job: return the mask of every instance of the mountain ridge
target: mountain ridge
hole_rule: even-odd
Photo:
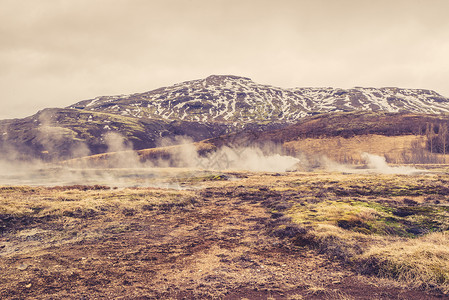
[[[274,121],[292,123],[303,117],[319,113],[361,110],[396,112],[427,113],[449,113],[449,99],[434,91],[422,89],[407,89],[392,87],[374,88],[358,87],[347,89],[325,87],[321,88],[281,88],[268,85],[257,84],[249,78],[230,75],[212,75],[204,79],[188,81],[142,93],[137,93],[128,95],[104,96],[79,102],[67,107],[95,111],[102,111],[114,114],[128,115],[139,118],[157,118],[169,120],[185,120],[199,122],[245,123]]]

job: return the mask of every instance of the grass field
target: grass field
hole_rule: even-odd
[[[161,182],[175,184],[183,189],[153,188],[116,188],[102,185],[49,187],[9,186],[0,187],[0,299],[123,298],[146,299],[218,298],[233,299],[429,299],[447,297],[449,292],[449,174],[431,173],[413,176],[397,175],[351,174],[324,172],[259,173],[239,172],[199,173],[196,177],[184,171],[174,176],[160,178]]]

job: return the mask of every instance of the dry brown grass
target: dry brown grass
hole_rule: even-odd
[[[89,249],[101,247],[106,241],[116,249],[116,261],[111,260],[109,249],[103,249],[104,255],[101,266],[109,263],[108,273],[114,264],[120,262],[124,270],[136,277],[131,265],[144,266],[140,280],[148,277],[145,272],[156,264],[151,257],[166,261],[155,268],[152,276],[159,278],[158,289],[170,288],[170,283],[162,280],[167,276],[176,282],[190,286],[190,279],[202,286],[193,292],[214,295],[224,295],[229,286],[214,287],[210,282],[221,284],[228,280],[237,289],[245,284],[254,284],[253,278],[257,278],[257,283],[271,287],[285,276],[286,280],[279,289],[296,298],[319,297],[331,299],[352,299],[351,292],[330,283],[336,280],[341,283],[349,271],[372,275],[401,283],[402,289],[416,287],[449,291],[449,240],[447,233],[449,226],[449,176],[444,174],[412,176],[327,173],[261,173],[235,172],[224,174],[233,180],[216,180],[215,175],[201,174],[196,177],[171,177],[196,189],[188,190],[176,190],[149,188],[109,189],[105,187],[85,187],[81,186],[52,188],[34,187],[0,187],[0,219],[4,234],[8,239],[1,251],[2,257],[15,261],[17,257],[32,257],[52,253],[51,247],[66,247],[65,256],[73,252],[71,247],[82,245]],[[129,238],[129,243],[143,243],[130,250],[121,244],[123,237]],[[20,272],[30,270],[16,262],[18,275],[12,271],[8,276],[20,276]],[[308,279],[298,270],[307,270],[307,276],[327,276],[325,280]],[[322,266],[328,262],[339,266],[329,274]],[[121,288],[123,274],[119,274],[116,284]],[[376,280],[363,277],[371,282]]]
[[[449,235],[445,232],[437,232],[414,239],[398,240],[387,244],[383,243],[375,244],[370,247],[357,259],[363,261],[368,269],[374,269],[378,276],[394,278],[415,287],[438,287],[449,293]]]
[[[363,164],[365,160],[360,156],[364,152],[376,155],[388,157],[389,162],[398,164],[409,163],[414,160],[415,163],[421,163],[414,152],[418,150],[430,157],[430,153],[425,149],[425,141],[423,136],[414,135],[392,136],[370,134],[368,135],[360,135],[347,138],[340,137],[306,138],[285,143],[285,148],[294,152],[302,152],[309,156],[326,156],[330,159],[342,163]],[[448,160],[442,155],[434,155],[436,160],[443,163]]]
[[[274,235],[293,237],[292,241],[302,246],[307,245],[330,257],[339,259],[351,265],[364,274],[371,274],[396,280],[407,286],[430,288],[436,288],[449,293],[449,246],[447,232],[449,228],[449,201],[448,176],[432,174],[420,176],[374,175],[346,174],[319,172],[317,173],[293,173],[286,176],[274,177],[269,174],[261,175],[256,174],[238,183],[246,186],[248,192],[257,193],[257,189],[252,187],[271,186],[270,191],[279,193],[279,200],[266,200],[276,218]],[[284,214],[291,218],[292,222],[301,226],[298,230],[291,227],[286,219],[280,218],[279,213]],[[415,231],[418,227],[423,231]]]
[[[105,210],[110,211],[120,211],[124,209],[141,209],[150,206],[159,206],[165,203],[176,204],[184,204],[194,200],[194,196],[193,192],[158,189],[122,189],[84,190],[80,187],[66,189],[34,187],[24,187],[10,188],[6,187],[1,189],[0,198],[0,214],[6,215],[12,215],[16,217],[27,216],[38,218],[49,216],[60,216],[84,213],[100,213]]]
[[[124,218],[131,218],[135,216],[142,218],[149,214],[160,212],[164,213],[181,209],[191,209],[197,202],[193,192],[188,191],[146,188],[142,189],[111,189],[99,186],[76,186],[48,188],[44,187],[27,187],[0,187],[0,234],[5,237],[6,244],[0,244],[0,257],[13,257],[19,255],[37,254],[51,247],[58,247],[91,241],[95,242],[108,235],[119,234],[132,231],[135,225],[123,221]]]
[[[448,229],[449,191],[446,187],[449,178],[445,175],[409,176],[381,175],[342,175],[322,174],[306,175],[301,178],[290,177],[292,181],[284,183],[304,195],[296,204],[284,212],[294,222],[306,229],[298,232],[303,235],[298,241],[300,245],[307,245],[321,252],[352,265],[363,273],[394,279],[413,287],[437,288],[449,293],[449,242]],[[287,192],[289,188],[277,186],[276,190]]]

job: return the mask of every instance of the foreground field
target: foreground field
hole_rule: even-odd
[[[103,186],[25,187],[0,187],[0,299],[92,299],[96,298],[157,299],[165,298],[286,299],[429,299],[446,297],[449,290],[449,187],[449,175],[432,174],[413,176],[328,173],[238,173],[204,174],[168,179],[182,189],[134,188],[116,189]]]

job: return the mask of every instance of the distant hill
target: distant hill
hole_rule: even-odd
[[[380,122],[371,120],[370,124],[353,128],[351,119],[355,118],[363,124],[363,117],[356,114],[343,116],[341,112],[376,112],[399,113],[403,116],[409,114],[449,114],[449,100],[433,91],[414,89],[386,88],[357,88],[349,89],[327,88],[296,88],[286,89],[258,84],[245,77],[212,75],[204,79],[189,81],[143,93],[117,96],[107,96],[81,101],[66,108],[53,108],[45,109],[28,118],[0,121],[0,149],[3,155],[13,152],[20,157],[30,157],[51,160],[67,159],[92,154],[100,154],[111,150],[105,138],[107,134],[113,132],[123,136],[124,145],[135,150],[159,147],[161,139],[185,135],[195,142],[238,132],[267,132],[266,139],[278,140],[290,136],[331,134],[345,136],[365,131],[381,130],[391,133],[398,129],[393,120],[387,121],[388,115]],[[326,121],[334,126],[332,130],[325,126]],[[371,115],[375,119],[382,115]]]

